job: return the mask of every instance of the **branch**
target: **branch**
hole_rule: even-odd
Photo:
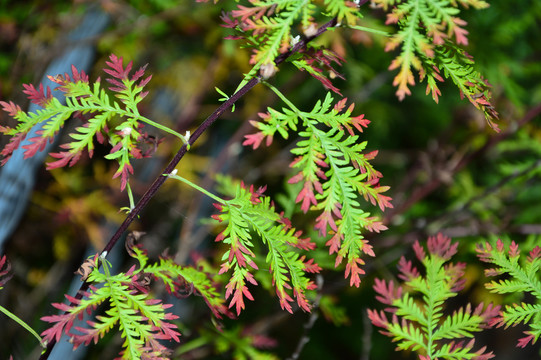
[[[166,167],[154,181],[108,242],[102,251],[100,256],[106,257],[132,222],[137,217],[167,179],[167,177],[161,174],[168,174],[172,172],[188,150],[185,143]],[[257,76],[249,81],[211,114],[195,131],[190,137],[188,143],[190,146],[226,111],[230,108],[256,85],[261,81],[261,77]],[[336,26],[337,22],[336,17],[320,27],[314,35],[301,40],[288,51],[276,57],[274,61],[277,66],[295,53],[305,48],[308,43],[322,34],[330,28]],[[55,340],[49,342],[46,349],[41,355],[39,359],[42,360],[48,359],[51,352],[56,344]],[[84,281],[74,298],[78,300],[82,298],[83,294],[88,288],[90,284]]]
[[[296,360],[300,358],[301,353],[305,346],[310,340],[310,332],[319,316],[318,308],[322,295],[321,289],[323,288],[323,278],[319,273],[316,278],[318,292],[315,300],[313,304],[313,308],[307,322],[303,325],[304,329],[302,337],[298,341],[296,348],[294,352],[287,360]]]

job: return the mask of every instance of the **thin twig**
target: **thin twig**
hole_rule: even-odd
[[[368,316],[367,312],[367,308],[362,307],[362,315],[363,333],[361,341],[362,345],[361,360],[370,360],[370,354],[372,346],[372,338],[373,326]]]
[[[100,256],[105,257],[112,249],[135,218],[136,219],[143,209],[155,195],[167,178],[161,174],[170,174],[175,168],[179,162],[187,152],[187,146],[184,144],[163,171],[154,181],[108,242],[102,251]],[[190,146],[194,144],[197,139],[226,111],[230,109],[233,105],[256,85],[261,81],[260,77],[256,76],[249,81],[211,114],[195,131],[190,137],[188,142]],[[322,34],[329,28],[337,25],[337,19],[336,17],[320,27],[314,35],[300,41],[291,49],[277,57],[274,62],[277,66],[293,54],[305,48],[308,43]],[[46,350],[42,354],[39,359],[44,360],[48,358],[56,343],[55,338],[48,343]],[[83,294],[89,287],[90,283],[84,281],[74,298],[78,300],[82,298]]]
[[[323,277],[319,273],[316,278],[317,287],[318,291],[316,298],[313,303],[313,306],[310,313],[307,323],[304,324],[304,329],[303,334],[300,339],[294,352],[287,360],[295,360],[299,359],[301,353],[305,346],[310,340],[310,333],[315,323],[319,316],[319,311],[318,307],[322,296],[323,281]]]

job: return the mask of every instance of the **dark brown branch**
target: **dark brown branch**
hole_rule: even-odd
[[[132,222],[136,219],[143,209],[154,196],[166,180],[168,176],[160,175],[154,181],[114,234],[104,248],[100,254],[104,257],[109,253]],[[257,76],[248,81],[245,85],[214,111],[195,131],[189,138],[189,144],[193,145],[198,138],[226,111],[230,109],[233,105],[256,85],[262,80]],[[309,42],[324,33],[328,28],[336,26],[337,22],[336,17],[331,20],[319,28],[316,34],[300,41],[291,49],[277,57],[274,62],[277,66],[293,54],[306,47]],[[187,146],[183,145],[161,174],[170,174],[175,168],[179,162],[187,152]],[[47,347],[39,359],[44,360],[48,358],[57,341],[53,340],[48,343]],[[82,299],[82,293],[88,289],[90,284],[86,282],[84,282],[75,296],[76,299]]]

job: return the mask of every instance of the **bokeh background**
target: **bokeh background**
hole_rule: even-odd
[[[224,321],[222,325],[233,338],[245,339],[244,334],[264,334],[265,351],[285,360],[293,354],[305,334],[309,340],[301,353],[300,359],[414,359],[414,354],[395,353],[389,340],[372,328],[365,309],[380,308],[372,290],[373,277],[396,277],[395,265],[400,255],[412,255],[411,244],[441,231],[461,244],[456,260],[468,262],[466,290],[450,305],[507,300],[484,291],[483,267],[474,256],[475,243],[499,237],[516,241],[526,248],[541,242],[541,2],[493,0],[488,10],[464,10],[460,15],[468,22],[469,40],[467,51],[474,56],[476,67],[492,84],[494,103],[500,114],[500,135],[486,125],[483,115],[461,98],[454,84],[443,84],[439,105],[426,95],[423,83],[415,87],[411,96],[400,102],[391,83],[395,74],[387,70],[394,55],[384,52],[385,38],[373,34],[343,30],[326,33],[320,40],[347,60],[340,70],[347,80],[334,80],[342,92],[371,123],[364,135],[369,150],[380,150],[373,164],[384,176],[381,184],[391,186],[394,208],[381,215],[390,229],[380,234],[368,234],[378,256],[367,263],[367,274],[360,288],[350,288],[341,271],[333,272],[330,260],[326,262],[317,321],[305,329],[313,318],[297,310],[292,317],[280,310],[275,295],[261,287],[253,290],[255,299],[237,321]],[[232,33],[221,26],[220,14],[237,6],[235,2],[202,3],[170,0],[28,1],[0,1],[0,101],[14,101],[26,110],[30,104],[22,92],[22,83],[39,84],[49,65],[75,47],[87,46],[93,55],[84,54],[91,80],[106,75],[101,71],[111,52],[133,62],[135,69],[148,63],[147,72],[153,76],[147,87],[150,92],[139,110],[147,116],[182,133],[196,128],[220,103],[215,87],[231,95],[249,68],[249,51],[224,38]],[[129,202],[117,179],[111,179],[117,167],[102,158],[110,149],[98,146],[93,159],[83,159],[73,168],[46,171],[40,162],[25,177],[36,179],[27,201],[18,200],[0,211],[8,214],[21,205],[25,212],[2,241],[2,250],[11,262],[14,276],[0,292],[0,304],[15,313],[41,333],[47,326],[39,317],[55,313],[50,302],[60,302],[73,284],[74,272],[86,256],[102,248],[125,216],[118,210]],[[234,113],[226,113],[202,137],[177,167],[181,175],[215,192],[215,174],[224,173],[258,186],[267,185],[269,194],[283,194],[294,140],[275,140],[271,146],[254,151],[241,145],[244,135],[254,131],[249,122],[268,106],[281,107],[280,100],[264,87],[259,85],[239,102]],[[154,259],[167,249],[182,264],[190,264],[194,252],[218,264],[220,255],[213,240],[218,230],[207,221],[214,209],[207,198],[178,182],[165,185],[130,229],[147,232],[142,242]],[[201,300],[193,297],[180,301],[173,299],[183,337],[173,358],[194,359],[218,359],[241,358],[237,350],[242,347],[216,331]],[[327,91],[314,79],[285,63],[272,81],[301,109],[310,109]],[[163,139],[153,158],[136,161],[131,184],[138,199],[181,145],[176,140],[150,128],[149,133]],[[40,355],[35,338],[0,313],[0,358],[35,359]],[[538,345],[522,350],[514,346],[524,329],[492,330],[478,339],[496,353],[496,359],[540,359]],[[68,351],[68,358],[109,359],[117,355],[121,338],[113,336],[76,354]],[[366,5],[364,25],[385,30],[385,14]],[[119,270],[127,270],[129,263],[119,248],[115,263]],[[5,113],[0,113],[0,124],[13,126],[15,122]],[[92,24],[78,39],[73,36],[87,20]],[[298,218],[297,228],[305,226],[306,219]],[[0,189],[9,187],[4,177]],[[68,128],[58,136],[67,137]],[[2,136],[1,146],[9,140]]]

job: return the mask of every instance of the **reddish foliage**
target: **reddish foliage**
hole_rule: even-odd
[[[435,236],[429,237],[427,243],[427,247],[429,252],[436,255],[440,256],[442,259],[449,260],[452,256],[456,254],[458,246],[458,241],[451,245],[451,238],[447,237],[440,233]]]
[[[233,277],[226,286],[226,291],[225,295],[226,299],[232,295],[229,307],[230,308],[234,306],[238,315],[240,315],[240,312],[245,309],[244,298],[245,297],[251,301],[255,300],[245,284],[244,280],[240,281],[236,281]],[[246,280],[254,285],[258,285],[252,274],[246,272],[244,277]]]
[[[385,280],[381,280],[377,278],[373,281],[375,282],[373,286],[374,291],[380,295],[376,295],[376,300],[384,304],[388,305],[392,305],[394,301],[401,298],[402,294],[402,287],[395,285],[393,281],[389,281],[387,285]],[[391,311],[391,308],[387,308],[386,311],[394,312],[394,310]]]
[[[21,142],[25,139],[26,135],[26,133],[19,133],[19,134],[12,136],[9,142],[4,148],[0,154],[4,157],[0,163],[2,165],[4,165],[10,158],[13,152],[14,151],[19,147]]]
[[[0,288],[1,288],[10,280],[13,275],[14,274],[10,274],[11,269],[11,265],[9,261],[8,262],[7,257],[8,256],[4,255],[0,257]]]
[[[45,94],[43,84],[39,84],[39,90],[35,88],[33,84],[23,84],[24,89],[23,91],[27,96],[29,100],[33,103],[44,108],[46,107],[47,103],[51,100],[52,96],[51,90],[49,86],[47,86],[47,94]]]
[[[8,103],[9,102],[0,101],[0,105],[1,105],[3,110],[8,113],[11,117],[15,117],[22,111],[19,105],[16,104],[11,101]],[[8,128],[4,127],[0,127],[3,129],[1,132],[5,133]]]
[[[382,309],[378,314],[378,312],[374,310],[368,309],[367,312],[368,313],[368,317],[374,326],[380,327],[386,329],[387,329],[390,324],[390,323],[387,318],[385,313]],[[387,332],[383,332],[383,334],[388,334]]]
[[[88,83],[89,81],[87,74],[83,71],[79,72],[73,64],[71,68],[72,70],[72,74],[73,80],[67,73],[63,74],[59,74],[55,76],[47,75],[48,79],[55,83],[60,84],[56,89],[66,93],[66,97],[71,95],[69,91],[70,84],[79,82]]]
[[[366,263],[360,258],[350,258],[346,266],[345,273],[344,277],[346,278],[350,275],[350,286],[359,287],[361,282],[360,276],[366,272],[360,267]],[[337,262],[340,260],[341,263],[341,258],[339,255],[337,258]]]
[[[50,155],[54,158],[59,159],[59,160],[52,162],[47,163],[46,166],[47,170],[51,170],[57,168],[63,167],[69,164],[70,167],[76,164],[80,158],[82,154],[81,152],[73,153],[69,151],[63,151],[58,153],[51,153]],[[62,148],[69,148],[69,144],[64,144],[59,146]]]
[[[530,343],[534,344],[535,339],[535,335],[528,331],[525,331],[524,334],[528,336],[526,336],[519,339],[518,342],[517,346],[523,348],[524,348]]]
[[[49,140],[52,144],[54,137],[43,137],[39,136],[43,133],[42,129],[35,132],[37,136],[29,139],[30,144],[24,145],[22,149],[25,149],[24,157],[25,159],[33,157],[35,154],[44,150]]]
[[[420,274],[416,267],[414,267],[412,261],[410,260],[405,260],[407,259],[403,256],[402,256],[399,261],[397,266],[400,272],[398,275],[399,278],[404,281],[410,281],[420,276]]]

